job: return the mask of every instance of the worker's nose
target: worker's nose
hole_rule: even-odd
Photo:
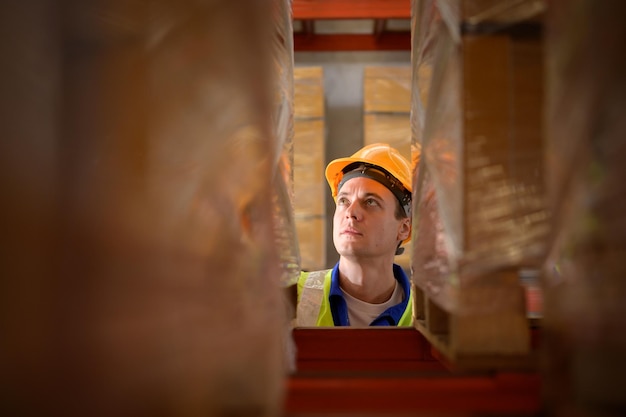
[[[345,213],[346,218],[352,218],[356,220],[360,219],[360,209],[358,203],[359,202],[353,201],[347,207]]]

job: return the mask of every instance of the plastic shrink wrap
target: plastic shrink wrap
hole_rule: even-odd
[[[278,415],[281,407],[284,371],[284,311],[280,289],[284,273],[272,201],[286,209],[288,203],[270,198],[286,138],[277,141],[273,121],[273,65],[270,47],[275,30],[267,3],[255,1],[119,0],[69,0],[62,2],[2,2],[0,49],[2,56],[2,123],[6,130],[0,146],[2,245],[0,319],[0,415],[96,416],[153,415],[167,416]]]
[[[549,29],[546,40],[547,74],[547,141],[546,152],[549,205],[553,213],[549,254],[544,270],[545,311],[543,325],[543,338],[546,349],[545,372],[545,395],[552,415],[605,416],[625,415],[626,399],[623,388],[626,384],[626,368],[623,358],[626,347],[626,262],[626,163],[626,122],[622,114],[626,104],[626,28],[623,23],[626,16],[626,4],[619,1],[597,2],[589,0],[551,1],[546,23]]]
[[[281,261],[283,274],[282,280],[285,286],[296,284],[301,269],[300,254],[294,215],[294,148],[294,79],[293,34],[291,10],[291,2],[287,0],[273,0],[276,32],[275,39],[272,44],[276,77],[276,89],[277,93],[274,118],[276,133],[276,147],[273,152],[277,157],[274,163],[276,171],[273,190],[274,194],[274,210],[277,244]]]
[[[273,12],[275,32],[272,48],[274,63],[275,84],[274,88],[276,92],[273,118],[276,141],[273,156],[275,154],[272,193],[273,221],[275,232],[275,244],[281,264],[281,285],[285,288],[296,284],[301,270],[301,258],[294,209],[294,110],[293,33],[291,9],[291,0],[273,0]],[[285,332],[285,363],[288,370],[294,371],[296,366],[296,347],[291,332],[291,319],[295,318],[295,309],[288,297],[285,301],[286,315],[283,324]]]
[[[545,6],[538,1],[449,1],[426,0],[413,3],[412,30],[413,34],[412,155],[421,154],[421,160],[414,178],[414,222],[413,279],[418,291],[416,313],[420,320],[420,295],[450,317],[452,350],[459,354],[523,354],[529,350],[529,337],[523,289],[520,285],[520,273],[527,269],[537,272],[544,252],[548,221],[544,195],[542,125],[542,48],[541,25],[537,15]]]

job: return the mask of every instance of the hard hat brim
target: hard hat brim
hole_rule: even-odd
[[[378,165],[373,161],[369,161],[363,158],[347,157],[333,160],[326,168],[325,175],[331,191],[333,198],[337,197],[337,186],[341,179],[341,173],[344,168],[352,163],[357,162],[366,162],[374,165]]]

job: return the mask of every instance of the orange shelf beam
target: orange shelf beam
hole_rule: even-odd
[[[292,5],[293,20],[339,19],[410,19],[411,15],[411,11],[410,0],[293,0]]]

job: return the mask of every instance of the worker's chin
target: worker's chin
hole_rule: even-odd
[[[342,244],[344,245],[340,245],[336,248],[339,255],[344,256],[352,256],[359,255],[363,251],[361,247],[357,245],[349,244]]]

